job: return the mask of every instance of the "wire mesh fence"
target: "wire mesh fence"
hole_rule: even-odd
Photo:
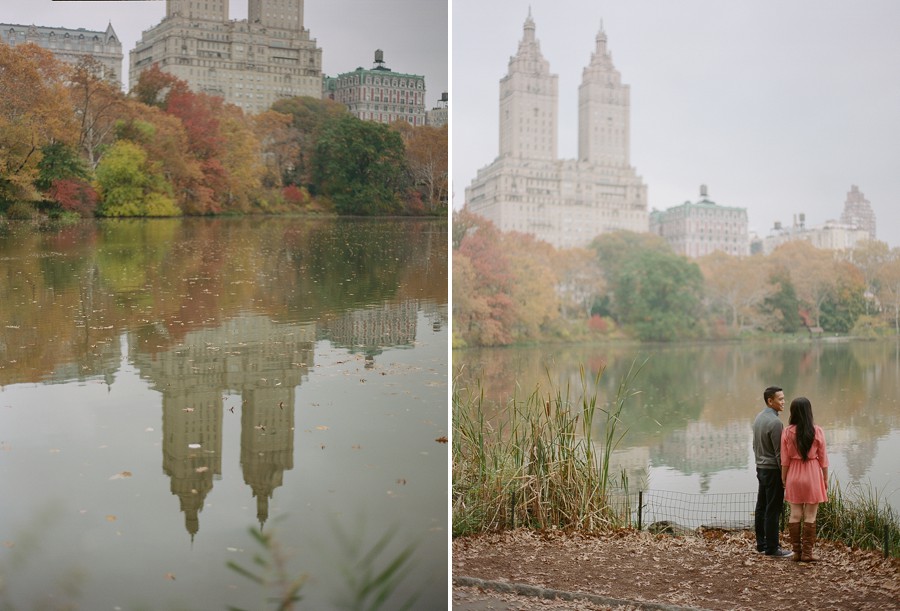
[[[610,502],[620,515],[627,516],[634,528],[677,534],[695,530],[699,528],[729,530],[749,530],[753,528],[756,492],[703,494],[697,494],[660,490],[644,490],[636,492],[619,492],[611,495]]]

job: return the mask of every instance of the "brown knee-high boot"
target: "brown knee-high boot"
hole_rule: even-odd
[[[802,541],[802,549],[801,560],[805,562],[813,562],[817,560],[813,555],[813,550],[816,540],[816,522],[807,522],[803,525],[801,543]]]
[[[788,522],[789,533],[793,554],[791,560],[796,561],[801,561],[801,533],[802,521],[800,522],[792,523]]]

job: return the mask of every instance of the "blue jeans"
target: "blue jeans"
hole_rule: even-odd
[[[757,501],[755,511],[755,529],[757,550],[772,554],[779,548],[779,523],[784,500],[784,490],[781,479],[781,469],[773,469],[757,468],[757,478],[759,483]]]

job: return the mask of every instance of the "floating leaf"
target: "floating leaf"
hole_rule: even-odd
[[[435,441],[439,443],[448,443],[448,439],[446,436],[442,436],[435,439]]]
[[[327,426],[321,425],[314,427],[318,430],[328,430],[329,427]]]
[[[173,573],[169,572],[168,572],[164,575],[165,579],[175,581],[176,579],[175,575]]]
[[[114,515],[106,515],[105,518],[108,522],[115,522],[117,519],[118,518]]]
[[[198,467],[194,470],[198,473],[202,473],[207,471],[210,469],[206,466],[201,466],[199,467]]]
[[[201,444],[197,443],[192,443],[187,446],[191,449],[197,449],[201,448]]]
[[[127,478],[131,477],[132,473],[129,471],[122,471],[122,472],[115,474],[108,479],[113,480]]]

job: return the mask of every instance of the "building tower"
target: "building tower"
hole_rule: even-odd
[[[530,10],[517,54],[509,60],[508,74],[500,80],[500,154],[491,164],[478,170],[478,174],[466,190],[466,207],[493,222],[499,230],[528,233],[559,248],[585,247],[599,234],[621,230],[644,232],[648,231],[647,190],[640,177],[628,163],[629,91],[613,66],[602,27],[596,38],[596,49],[585,71],[579,94],[579,157],[575,159],[557,159],[557,76],[550,73],[548,63],[541,54]]]
[[[248,9],[248,15],[250,23],[258,23],[264,26],[293,30],[301,30],[303,23],[303,11],[304,7],[303,0],[249,0]]]
[[[607,166],[629,166],[630,88],[622,83],[621,75],[613,65],[611,52],[607,48],[607,39],[602,24],[596,38],[596,47],[589,64],[583,71],[582,82],[579,88],[579,112],[578,159]]]
[[[557,159],[558,76],[549,72],[549,62],[542,56],[540,45],[535,36],[535,26],[530,10],[524,25],[524,33],[516,55],[510,58],[508,74],[500,80],[500,157],[510,156],[534,159]]]
[[[181,17],[191,19],[221,22],[227,22],[229,18],[229,4],[228,0],[168,0],[166,8],[166,18]]]
[[[166,0],[166,18],[145,32],[130,53],[129,81],[131,85],[137,82],[142,72],[154,66],[186,82],[193,91],[220,97],[250,113],[264,112],[277,100],[300,96],[321,97],[322,85],[322,51],[303,24],[303,0],[248,0],[248,19],[228,20],[229,0]]]
[[[859,189],[857,185],[851,185],[851,189],[848,193],[841,219],[841,223],[862,229],[868,232],[870,239],[876,240],[876,218],[870,203]]]

